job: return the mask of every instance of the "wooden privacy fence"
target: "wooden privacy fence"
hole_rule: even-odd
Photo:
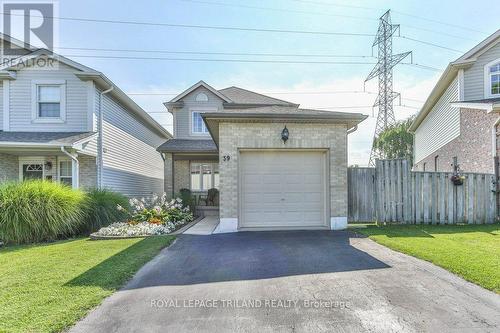
[[[465,173],[461,174],[465,177],[463,185],[454,185],[450,179],[453,173],[439,172],[411,172],[408,161],[399,159],[400,160],[377,160],[376,167],[369,170],[361,170],[371,168],[350,168],[348,174],[348,183],[351,188],[349,192],[349,221],[366,221],[366,217],[371,216],[367,211],[372,207],[372,220],[391,223],[401,222],[406,223],[446,224],[465,223],[491,223],[495,221],[497,216],[495,175],[491,174]],[[366,184],[367,176],[360,176],[360,180],[353,180],[356,176],[374,173],[372,184]],[[372,196],[366,193],[373,187]]]

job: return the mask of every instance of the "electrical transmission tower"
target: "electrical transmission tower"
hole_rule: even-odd
[[[378,76],[379,87],[378,88],[378,96],[373,106],[379,109],[369,162],[369,166],[374,166],[376,158],[384,158],[382,152],[374,146],[376,140],[383,131],[388,127],[395,124],[395,119],[393,105],[393,101],[400,96],[399,93],[393,91],[393,67],[403,60],[406,56],[410,55],[412,51],[394,55],[392,53],[392,37],[397,32],[399,33],[399,25],[391,24],[390,9],[381,17],[377,34],[373,43],[372,48],[378,45],[378,62],[367,77],[365,83],[373,78]]]

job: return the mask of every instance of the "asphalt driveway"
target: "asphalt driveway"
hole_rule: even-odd
[[[142,268],[126,287],[105,300],[102,304],[74,327],[71,332],[319,332],[355,332],[362,331],[385,332],[419,332],[426,331],[449,332],[498,332],[500,328],[500,296],[481,288],[429,263],[393,251],[352,233],[319,231],[291,232],[251,232],[205,236],[181,235],[171,247],[162,251],[155,259]]]

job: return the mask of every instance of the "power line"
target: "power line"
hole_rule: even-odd
[[[160,50],[151,50],[129,49],[98,48],[69,47],[56,47],[56,49],[67,50],[99,51],[122,52],[152,53],[179,54],[188,54],[211,55],[219,55],[242,56],[259,56],[282,57],[322,57],[327,58],[331,57],[342,58],[375,58],[374,56],[368,55],[347,55],[325,54],[296,54],[274,53],[253,53],[231,52],[212,52],[190,51],[182,51]]]
[[[127,56],[97,55],[80,55],[66,54],[65,57],[84,58],[109,59],[136,60],[150,60],[173,61],[207,62],[219,62],[242,63],[267,63],[290,64],[312,64],[335,65],[373,65],[378,64],[375,62],[357,61],[315,61],[283,60],[270,60],[248,59],[229,59],[207,58],[185,58],[163,57],[149,57]],[[437,71],[441,71],[441,69],[429,66],[410,63],[404,63],[405,65],[414,66],[419,68]]]
[[[273,95],[283,95],[304,94],[337,94],[358,93],[371,94],[375,94],[377,93],[367,91],[363,91],[359,90],[361,91],[310,91],[288,92],[264,92],[264,94]],[[172,92],[164,93],[151,93],[139,92],[135,93],[131,92],[133,93],[126,93],[129,95],[177,95],[180,93],[170,93]]]
[[[129,56],[95,55],[64,55],[65,57],[86,58],[118,59],[135,60],[155,60],[178,61],[208,62],[224,62],[247,63],[271,63],[294,64],[321,64],[344,65],[372,65],[376,62],[354,61],[318,61],[274,60],[260,60],[256,59],[252,60],[248,59],[228,59],[206,58],[184,58],[162,57],[145,57]]]
[[[400,11],[396,10],[391,10],[391,11],[400,15],[406,16],[426,21],[434,23],[452,27],[470,31],[487,35],[488,33],[475,29],[465,26],[455,24],[441,21],[442,20],[429,19],[429,18]],[[303,0],[292,0],[290,1],[305,3],[320,5],[326,6],[339,7],[360,9],[371,10],[386,10],[382,8],[371,7],[352,5],[339,4],[319,1]]]
[[[289,9],[266,7],[254,6],[231,3],[216,2],[212,1],[190,0],[179,0],[181,1],[193,3],[198,3],[208,5],[214,5],[219,6],[240,8],[249,9],[265,10],[277,12],[306,14],[335,17],[341,17],[351,19],[363,20],[378,21],[377,19],[369,17],[364,17],[348,15],[340,14],[327,13],[323,12],[307,11]],[[429,32],[446,36],[459,39],[470,40],[475,40],[473,39],[464,37],[426,28],[422,28],[405,24],[404,26],[413,29]],[[361,8],[359,7],[346,5],[341,7],[357,8]]]
[[[369,37],[375,37],[375,34],[365,33],[343,32],[323,31],[305,30],[283,29],[245,28],[247,27],[225,26],[197,25],[166,23],[155,23],[140,21],[113,20],[105,19],[96,19],[69,17],[41,16],[24,14],[6,13],[0,13],[1,15],[38,17],[48,19],[58,19],[62,20],[75,21],[99,23],[122,24],[169,27],[188,28],[223,30],[258,32],[275,33],[285,33],[315,35],[344,36]],[[407,37],[401,36],[401,38],[406,38],[406,39],[447,50],[464,53],[461,51],[449,48],[433,43]]]
[[[282,29],[247,28],[246,27],[226,26],[198,25],[188,24],[162,23],[156,23],[140,21],[119,20],[99,19],[69,17],[41,16],[25,14],[5,13],[0,13],[0,15],[20,16],[29,17],[36,17],[48,19],[57,19],[71,21],[75,21],[99,23],[122,24],[134,25],[155,26],[187,28],[209,29],[214,30],[225,30],[244,31],[257,32],[280,33],[305,34],[325,35],[344,36],[348,36],[371,37],[375,36],[374,34],[364,33],[340,32],[326,31]]]
[[[335,17],[339,17],[352,19],[365,20],[369,20],[376,21],[376,19],[369,17],[362,17],[349,15],[328,13],[311,11],[307,11],[290,9],[282,8],[264,7],[247,5],[230,3],[226,3],[210,1],[192,0],[182,0],[180,1],[195,3],[220,6],[242,8],[251,9],[266,10],[270,11],[291,13],[308,14],[326,16]]]
[[[425,41],[418,39],[409,37],[402,35],[398,36],[397,37],[415,42],[435,47],[452,51],[460,53],[464,53],[464,51],[459,50],[447,47],[437,44],[430,42]]]

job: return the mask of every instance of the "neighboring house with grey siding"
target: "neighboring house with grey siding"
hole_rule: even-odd
[[[198,199],[198,211],[218,215],[220,220],[214,232],[230,232],[243,230],[298,229],[344,229],[347,225],[347,137],[366,116],[360,114],[304,109],[295,104],[236,87],[217,90],[201,80],[165,104],[174,121],[174,138],[161,145],[157,150],[164,154],[165,164],[165,192],[173,196],[182,189],[190,189]],[[220,201],[214,203],[205,201],[208,190],[213,188],[220,190]]]
[[[163,158],[155,149],[172,136],[113,83],[101,73],[66,58],[42,49],[37,49],[13,62],[7,64],[0,69],[0,152],[0,181],[20,181],[33,178],[51,180],[70,184],[75,188],[107,188],[132,196],[147,196],[154,192],[163,193]],[[17,42],[5,36],[1,41]]]
[[[461,57],[450,63],[436,85],[409,129],[414,135],[414,170],[421,171],[453,171],[453,164],[455,159],[463,172],[495,173],[495,157],[499,156],[500,150],[500,45],[500,29]]]

